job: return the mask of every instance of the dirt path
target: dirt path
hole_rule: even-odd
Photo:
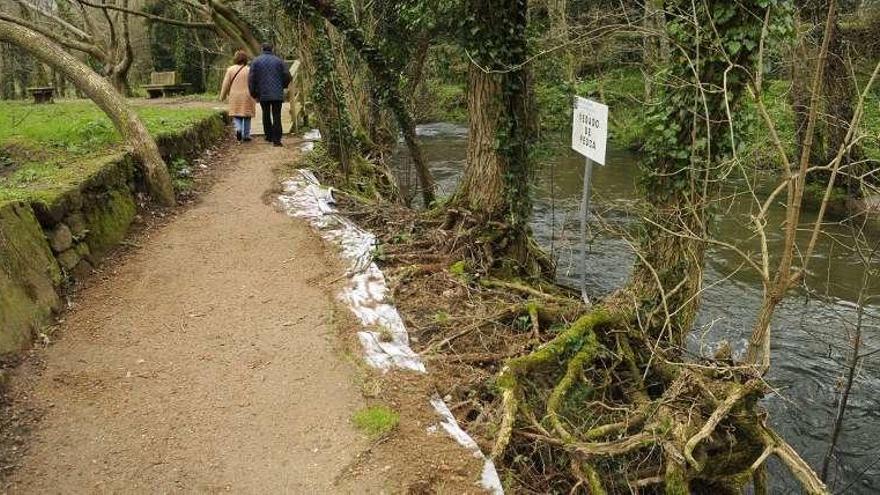
[[[378,493],[383,483],[367,474],[340,487],[333,482],[366,446],[366,440],[350,424],[351,413],[363,406],[355,372],[334,345],[333,297],[319,282],[338,278],[330,255],[304,224],[289,218],[260,199],[273,184],[272,166],[294,159],[293,147],[273,148],[260,141],[238,148],[234,162],[200,202],[145,239],[138,250],[111,269],[115,272],[83,292],[59,329],[59,341],[43,353],[45,368],[29,389],[34,407],[45,413],[32,435],[28,451],[6,488],[12,493],[150,492],[325,493]]]

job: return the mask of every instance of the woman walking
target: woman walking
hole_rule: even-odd
[[[255,101],[250,95],[248,84],[249,72],[249,57],[244,51],[238,50],[234,56],[234,64],[227,69],[221,88],[220,98],[221,102],[229,98],[229,114],[233,119],[237,141],[251,141],[251,120],[255,113]]]

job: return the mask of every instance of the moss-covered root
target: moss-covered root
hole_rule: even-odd
[[[665,495],[690,495],[689,483],[686,476],[684,467],[680,464],[670,455],[667,456],[665,478]]]
[[[576,439],[571,435],[562,423],[559,413],[559,409],[571,387],[580,376],[587,364],[592,362],[598,354],[599,348],[599,343],[593,331],[588,329],[583,337],[583,345],[577,353],[568,363],[565,374],[552,391],[547,403],[546,416],[557,434],[566,442],[572,442]]]
[[[542,347],[530,354],[509,360],[502,369],[498,376],[497,383],[502,392],[502,418],[498,436],[492,451],[492,458],[499,458],[506,450],[517,414],[519,397],[519,379],[542,364],[559,362],[561,357],[568,352],[573,343],[580,342],[586,335],[592,335],[593,347],[599,347],[592,330],[598,325],[610,324],[615,320],[614,316],[603,308],[599,308],[583,316],[562,333]],[[585,342],[584,347],[590,345]],[[584,359],[590,356],[585,354]]]
[[[606,495],[607,492],[598,473],[592,465],[578,461],[573,461],[572,466],[572,470],[579,479],[578,487],[584,485],[586,485],[589,494],[594,495]],[[572,489],[572,493],[580,493],[577,491]]]

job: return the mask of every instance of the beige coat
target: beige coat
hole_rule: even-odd
[[[233,117],[253,117],[255,114],[255,102],[249,94],[248,84],[249,66],[233,65],[227,69],[221,88],[220,98],[222,102],[229,98],[229,115]]]

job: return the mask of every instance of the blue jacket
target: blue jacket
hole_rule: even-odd
[[[249,90],[252,97],[259,101],[282,101],[285,88],[291,83],[292,79],[286,64],[281,59],[270,52],[264,51],[261,55],[254,59],[251,63],[248,81]]]

